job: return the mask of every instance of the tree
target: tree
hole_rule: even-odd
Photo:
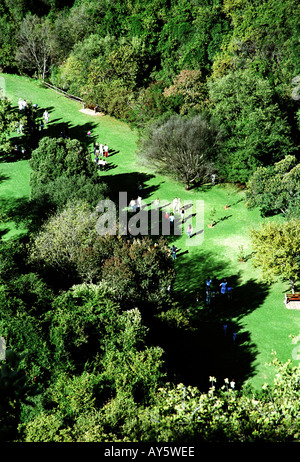
[[[199,115],[192,118],[186,118],[174,116],[165,122],[160,122],[150,125],[148,131],[143,137],[140,142],[139,155],[143,157],[147,162],[159,170],[171,175],[185,183],[187,190],[192,183],[198,180],[202,182],[209,178],[214,168],[215,153],[220,139],[220,134],[214,123]]]
[[[68,203],[63,210],[56,213],[45,222],[38,233],[32,237],[30,247],[30,261],[40,270],[60,275],[62,284],[68,285],[80,282],[95,283],[104,283],[111,298],[127,307],[133,304],[144,305],[146,301],[158,308],[167,296],[167,287],[174,281],[174,270],[166,241],[162,238],[155,243],[148,237],[134,239],[127,242],[122,236],[106,234],[102,235],[98,234],[97,227],[98,214],[94,212],[90,205],[85,202]]]
[[[61,210],[70,203],[75,203],[83,199],[93,207],[95,207],[100,200],[107,196],[108,189],[105,183],[100,182],[100,178],[97,183],[95,179],[88,176],[83,173],[83,174],[68,175],[64,174],[55,178],[55,179],[44,184],[42,183],[37,184],[32,192],[32,198],[29,205],[33,205],[37,202],[41,203],[46,202],[52,210]]]
[[[218,122],[223,131],[223,141],[219,151],[218,169],[224,178],[231,181],[247,182],[258,167],[270,165],[282,159],[285,155],[292,154],[295,149],[291,135],[291,130],[275,99],[274,91],[267,80],[258,77],[247,69],[244,69],[229,73],[222,77],[209,82],[209,97],[212,105],[211,112]]]
[[[128,115],[133,97],[134,91],[143,84],[148,66],[147,61],[148,53],[143,41],[136,37],[129,39],[124,37],[118,38],[109,34],[103,37],[98,34],[91,34],[90,36],[75,45],[67,60],[60,69],[60,80],[63,87],[68,89],[71,93],[82,97],[85,103],[98,106],[102,111],[123,118]]]
[[[99,268],[99,264],[95,267],[91,265],[89,252],[85,253],[84,251],[92,246],[98,235],[96,229],[97,215],[92,213],[90,206],[84,202],[76,202],[78,203],[69,204],[60,212],[50,218],[42,227],[39,233],[32,238],[30,249],[30,258],[33,263],[46,269],[49,268],[64,276],[65,282],[78,281],[78,277],[84,278],[87,277],[91,281],[96,275]]]
[[[1,4],[0,7],[0,63],[2,68],[11,68],[15,66],[15,62],[14,55],[15,57],[16,39],[17,23],[11,19],[11,15],[7,10],[6,5]]]
[[[244,68],[253,69],[258,76],[269,80],[280,92],[288,87],[292,79],[299,71],[299,43],[298,39],[299,9],[297,0],[288,0],[284,2],[277,0],[254,1],[255,3],[242,2],[243,4],[230,0],[223,0],[223,11],[232,25],[232,32],[223,45],[222,50],[215,62],[215,71],[226,72],[230,69]]]
[[[281,279],[289,281],[292,292],[294,292],[295,285],[299,279],[300,275],[300,219],[293,219],[285,222],[267,222],[258,229],[251,229],[250,233],[254,255],[253,256],[253,263],[255,267],[261,268],[263,275],[268,282],[272,282],[275,278],[280,277]]]
[[[9,139],[10,132],[14,130],[17,120],[16,114],[13,111],[11,103],[2,93],[2,89],[0,87],[0,152],[5,152],[5,153],[9,152],[12,148],[11,143]]]
[[[175,77],[172,85],[164,90],[164,96],[167,98],[174,98],[179,97],[180,101],[179,105],[180,109],[179,111],[181,115],[187,114],[191,109],[198,110],[204,110],[204,102],[205,96],[204,85],[202,81],[202,75],[201,71],[197,70],[190,70],[184,69]]]
[[[16,54],[16,60],[20,67],[27,71],[36,72],[38,76],[44,80],[50,68],[52,53],[51,40],[52,32],[49,20],[34,15],[28,14],[21,23],[18,35],[18,41],[19,45]]]
[[[286,156],[284,159],[271,166],[263,167],[259,167],[252,176],[247,185],[247,200],[246,205],[249,207],[259,207],[262,215],[281,212],[286,217],[290,218],[294,216],[299,217],[300,203],[300,166],[295,156]]]
[[[99,442],[103,441],[112,442],[118,441],[151,443],[156,442],[180,443],[193,445],[200,443],[220,443],[299,442],[300,417],[300,390],[299,383],[300,373],[299,366],[294,366],[291,361],[283,364],[275,356],[270,365],[275,374],[273,383],[256,390],[246,386],[238,390],[232,389],[227,378],[219,385],[213,376],[208,378],[209,388],[207,392],[200,391],[197,387],[182,384],[160,384],[158,380],[154,385],[155,393],[147,403],[140,403],[134,400],[133,395],[129,393],[126,385],[130,385],[132,378],[135,382],[143,371],[145,379],[154,379],[154,374],[148,373],[155,364],[144,355],[137,353],[138,362],[130,355],[130,363],[122,359],[115,369],[114,378],[120,387],[114,396],[107,394],[106,402],[101,401],[99,394],[104,390],[103,376],[96,373],[86,371],[77,376],[60,375],[47,391],[44,402],[45,406],[40,413],[21,427],[24,440],[28,442]],[[123,379],[126,386],[121,387]],[[167,451],[173,450],[171,445]]]
[[[94,365],[99,363],[104,353],[104,346],[108,335],[111,349],[118,340],[118,335],[120,341],[123,334],[119,326],[120,320],[119,316],[120,312],[120,307],[106,296],[106,293],[100,287],[91,285],[79,285],[73,287],[56,298],[55,303],[55,311],[49,311],[47,317],[50,335],[50,341],[53,351],[53,356],[57,371],[64,371],[70,373],[82,373],[87,364]]]
[[[43,137],[37,148],[33,151],[29,162],[32,169],[30,180],[31,192],[31,197],[34,198],[40,194],[41,189],[47,185],[52,181],[58,181],[58,177],[72,178],[84,175],[96,182],[100,179],[87,151],[77,139],[72,139]]]
[[[27,353],[22,360],[22,366],[31,379],[35,377],[40,384],[45,383],[49,378],[52,363],[51,360],[51,352],[48,346],[48,332],[44,328],[44,313],[51,308],[51,304],[52,300],[49,289],[40,281],[38,276],[32,275],[25,275],[15,280],[13,284],[0,287],[0,325],[1,335],[7,339],[7,347],[17,352],[27,351]],[[31,287],[29,286],[37,282],[37,287]],[[19,286],[15,294],[14,292],[15,286]],[[24,292],[29,289],[30,293]],[[39,292],[44,289],[44,293]]]
[[[156,311],[159,310],[168,298],[168,287],[173,284],[175,277],[173,262],[169,255],[169,248],[165,239],[161,238],[155,243],[150,237],[144,237],[141,239],[137,238],[129,241],[115,239],[113,252],[105,260],[103,265],[101,282],[104,284],[113,300],[117,301],[123,307],[129,308],[137,305],[143,314],[150,310],[150,307]]]
[[[29,404],[32,397],[36,391],[35,387],[31,384],[24,370],[20,365],[23,355],[17,353],[11,350],[6,350],[6,360],[0,364],[0,441],[5,442],[13,442],[17,440],[18,434],[18,426],[20,422],[21,414],[21,404],[25,403]]]
[[[159,118],[163,117],[166,119],[170,114],[174,114],[174,110],[172,108],[172,101],[164,96],[165,83],[161,81],[151,83],[147,88],[140,89],[138,95],[132,105],[130,113],[130,121],[136,129],[137,129],[141,132],[150,121],[154,121]]]

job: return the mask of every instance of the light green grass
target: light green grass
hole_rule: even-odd
[[[44,87],[37,82],[23,77],[4,75],[7,95],[16,105],[20,96],[38,104],[41,109],[47,107],[50,113],[50,124],[45,133],[51,135],[57,134],[62,123],[68,122],[71,136],[89,144],[92,153],[92,141],[106,142],[115,154],[108,159],[114,168],[100,175],[106,180],[114,192],[127,191],[129,196],[134,191],[136,182],[144,180],[143,200],[148,204],[158,196],[161,200],[170,201],[179,196],[182,202],[186,200],[203,201],[204,207],[204,220],[199,225],[203,231],[203,240],[194,237],[188,241],[184,230],[182,235],[170,240],[170,246],[173,241],[182,252],[176,261],[177,278],[175,292],[184,310],[188,309],[193,303],[195,293],[201,288],[206,275],[231,278],[235,283],[235,298],[234,307],[227,313],[217,314],[215,319],[207,321],[204,315],[199,326],[199,335],[205,335],[205,329],[225,317],[237,328],[239,341],[237,351],[232,352],[232,360],[224,359],[224,374],[237,373],[240,367],[243,378],[257,387],[272,379],[272,370],[265,364],[272,359],[272,351],[275,350],[279,359],[285,361],[293,358],[293,345],[289,336],[298,334],[300,329],[300,312],[287,310],[284,305],[284,293],[289,287],[281,282],[265,288],[260,279],[260,273],[252,267],[250,258],[247,262],[239,263],[237,257],[240,245],[243,245],[245,252],[250,255],[249,227],[258,227],[263,221],[258,210],[250,210],[245,207],[243,191],[230,185],[207,186],[186,191],[183,185],[173,179],[157,174],[140,162],[136,155],[136,135],[127,125],[108,116],[91,116],[80,112],[81,104],[67,99]],[[29,197],[29,169],[27,161],[12,163],[0,163],[0,173],[3,178],[0,184],[0,198]],[[207,348],[213,350],[216,363],[223,360],[222,342],[216,333],[208,342]],[[203,344],[200,351],[183,351],[183,355],[193,355],[194,367],[201,368],[204,353]],[[208,228],[209,214],[212,207],[216,208],[217,225],[213,229]],[[225,211],[228,192],[230,192],[230,209]],[[215,370],[213,364],[205,369],[213,375]],[[92,139],[87,138],[87,130],[92,130]],[[10,237],[13,232],[13,227],[5,237]],[[195,206],[193,211],[198,212]]]

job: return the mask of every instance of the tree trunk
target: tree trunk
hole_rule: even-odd
[[[289,280],[292,294],[294,294],[295,284],[294,280],[292,279]]]

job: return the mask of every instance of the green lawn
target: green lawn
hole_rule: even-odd
[[[266,365],[272,358],[272,350],[276,351],[280,361],[293,360],[293,345],[289,336],[298,334],[300,329],[300,312],[287,310],[284,305],[284,292],[288,290],[288,285],[278,283],[268,287],[263,282],[258,271],[251,266],[251,259],[242,263],[238,262],[239,247],[243,245],[246,255],[251,254],[248,232],[249,227],[255,227],[264,221],[257,210],[249,210],[244,206],[244,191],[230,185],[207,185],[187,191],[177,181],[159,175],[142,165],[136,154],[136,134],[125,124],[109,117],[87,115],[81,112],[82,107],[80,103],[69,100],[53,91],[43,87],[37,82],[23,77],[2,75],[5,79],[6,94],[15,105],[20,97],[37,104],[42,111],[47,107],[50,114],[50,124],[44,134],[57,135],[63,123],[68,122],[70,136],[90,144],[91,152],[93,140],[107,143],[113,155],[109,159],[111,169],[101,174],[114,193],[126,190],[129,201],[137,183],[142,181],[144,185],[142,198],[148,204],[158,196],[161,201],[171,201],[177,196],[183,201],[193,201],[193,219],[196,235],[188,240],[185,231],[179,236],[170,239],[170,245],[174,242],[180,250],[176,263],[177,277],[175,295],[187,316],[195,305],[195,296],[207,276],[226,277],[232,282],[234,289],[233,302],[224,304],[211,314],[202,309],[195,318],[196,331],[192,334],[179,334],[166,329],[157,330],[157,336],[153,341],[161,344],[166,351],[166,359],[178,377],[187,383],[202,384],[201,378],[213,375],[220,379],[227,377],[234,378],[240,383],[248,381],[257,387],[272,379],[272,371]],[[29,172],[27,160],[18,162],[0,163],[0,199],[5,206],[15,199],[29,197]],[[208,228],[210,209],[216,208],[216,227]],[[7,230],[2,228],[3,239],[10,237],[15,231],[13,225]],[[229,325],[228,337],[223,337],[222,326],[225,320]],[[233,344],[231,335],[233,331],[237,332],[237,344]],[[230,195],[230,209],[224,210],[228,194]],[[87,137],[87,130],[92,130],[92,138]]]

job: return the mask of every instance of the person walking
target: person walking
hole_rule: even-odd
[[[188,225],[187,233],[189,238],[190,238],[192,237],[193,229],[191,224]]]
[[[47,110],[45,110],[43,114],[43,119],[44,117],[45,124],[48,124],[49,120],[49,114]]]
[[[104,152],[105,158],[107,158],[109,154],[108,152],[109,150],[107,143],[106,145],[105,143],[104,148]]]
[[[174,244],[171,249],[171,253],[173,260],[175,260],[177,256],[176,254],[177,250],[176,246]]]
[[[184,219],[185,213],[184,207],[182,207],[180,211],[181,217],[181,222],[184,223]]]
[[[177,209],[178,205],[178,199],[176,196],[173,201],[173,213],[175,213]]]
[[[104,151],[104,147],[103,143],[101,143],[99,148],[100,152],[100,156],[103,157]]]
[[[136,201],[133,199],[132,198],[129,204],[131,211],[134,212],[136,211]]]
[[[220,292],[223,296],[226,292],[227,282],[225,278],[220,284],[221,289]]]
[[[136,200],[136,208],[138,212],[141,208],[142,204],[142,197],[140,196],[138,196]]]
[[[210,277],[207,277],[205,284],[206,284],[206,287],[210,288],[210,287],[212,283],[212,281]]]
[[[228,286],[227,288],[227,292],[228,300],[232,300],[232,290],[233,290],[231,286]]]
[[[171,227],[172,227],[173,229],[174,225],[175,218],[173,213],[170,213],[169,219]]]

